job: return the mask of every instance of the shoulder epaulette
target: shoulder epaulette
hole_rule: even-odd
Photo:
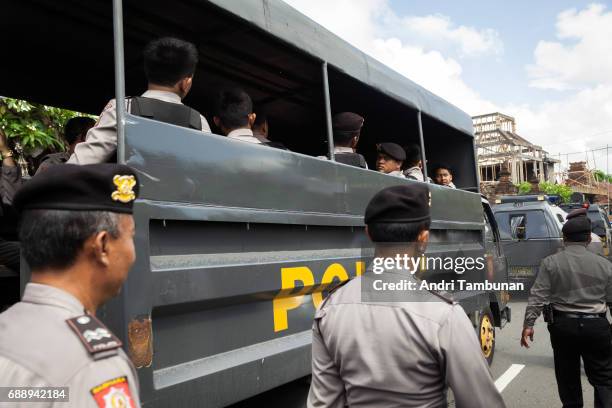
[[[459,303],[451,296],[453,295],[447,292],[441,293],[437,291],[430,290],[429,292],[435,296],[442,300],[446,303],[451,304],[453,305]]]
[[[351,281],[354,277],[349,278],[349,279],[339,282],[330,289],[329,288],[328,293],[321,303],[318,309],[322,309],[325,304],[330,297],[330,295]]]
[[[78,337],[92,357],[96,360],[112,356],[118,354],[118,349],[122,346],[122,342],[101,322],[94,316],[86,314],[65,320],[70,328],[76,333]]]

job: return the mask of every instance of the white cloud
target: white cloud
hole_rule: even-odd
[[[444,48],[444,44],[457,47],[461,56],[477,56],[491,53],[500,55],[503,51],[503,44],[497,31],[493,29],[489,28],[479,30],[475,28],[462,25],[456,26],[447,16],[436,14],[437,15],[417,16],[410,16],[402,18],[402,28],[414,38],[423,42],[432,44],[437,48]]]
[[[563,89],[582,84],[591,84],[566,95],[563,99],[539,104],[495,105],[466,84],[462,77],[461,57],[481,55],[485,53],[501,54],[503,46],[496,31],[491,29],[478,29],[456,25],[447,17],[437,15],[420,17],[410,16],[399,16],[391,10],[387,0],[327,0],[323,1],[307,0],[284,0],[325,27],[400,73],[473,115],[499,111],[515,116],[519,134],[534,143],[542,146],[552,154],[583,151],[612,144],[612,117],[612,50],[610,13],[604,13],[603,6],[593,5],[582,11],[570,10],[559,14],[557,23],[558,39],[578,39],[577,43],[573,45],[539,43],[534,53],[535,64],[530,70],[532,80],[547,88]],[[595,154],[595,164],[605,171],[605,151]],[[585,154],[569,155],[569,161],[584,160]],[[458,59],[452,57],[451,44]],[[593,156],[589,152],[589,161],[593,166]],[[494,92],[504,92],[502,87]]]
[[[606,11],[606,6],[599,4],[593,4],[580,11],[573,9],[562,12],[558,15],[556,25],[558,42],[540,41],[535,50],[535,64],[527,67],[531,79],[530,85],[537,88],[559,90],[578,89],[599,84],[612,84],[612,18],[612,12]]]
[[[572,153],[569,157],[564,154],[560,157],[563,163],[575,161],[583,161],[588,156],[583,152],[604,147],[612,141],[612,85],[601,85],[586,89],[570,95],[559,101],[545,103],[538,106],[507,106],[503,110],[517,119],[517,132],[531,141],[542,146],[554,157],[559,153]],[[589,165],[606,171],[605,150],[588,154]]]
[[[483,99],[462,80],[462,67],[457,60],[443,55],[438,49],[442,48],[448,50],[449,38],[453,38],[452,43],[460,55],[467,54],[472,55],[499,50],[502,44],[492,30],[478,30],[462,26],[456,27],[447,17],[441,16],[413,17],[400,17],[389,8],[388,0],[326,0],[324,8],[321,1],[307,0],[284,0],[290,5],[363,51],[405,76],[470,113],[494,110],[494,105]],[[430,45],[427,51],[422,44]]]

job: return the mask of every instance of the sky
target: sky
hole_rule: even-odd
[[[518,134],[543,148],[564,163],[588,159],[589,165],[612,174],[612,157],[606,171],[606,145],[612,155],[612,0],[595,2],[558,0],[538,1],[463,0],[284,0],[289,4],[348,42],[473,116],[498,111],[515,117]],[[601,148],[605,150],[585,153],[590,150]]]

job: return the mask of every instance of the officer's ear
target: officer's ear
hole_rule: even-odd
[[[256,114],[254,113],[250,113],[248,116],[248,127],[251,128],[252,128],[255,122],[256,118]]]
[[[365,232],[367,236],[370,241],[372,240],[371,237],[370,233],[369,232],[368,226],[366,224],[365,231]]]
[[[186,77],[179,81],[179,88],[181,92],[183,98],[188,94],[192,86],[193,78],[193,76],[188,76],[190,77]]]
[[[423,230],[417,235],[416,242],[425,244],[428,242],[429,238],[429,231],[430,230],[426,229],[424,230]]]
[[[109,266],[109,262],[110,258],[109,253],[109,242],[111,238],[107,231],[99,231],[93,238],[92,249],[93,247],[93,256],[96,262],[104,266]]]

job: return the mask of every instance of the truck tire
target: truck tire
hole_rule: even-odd
[[[480,311],[479,319],[478,320],[477,335],[481,350],[488,364],[491,365],[493,360],[495,348],[495,331],[493,315],[489,306]]]

